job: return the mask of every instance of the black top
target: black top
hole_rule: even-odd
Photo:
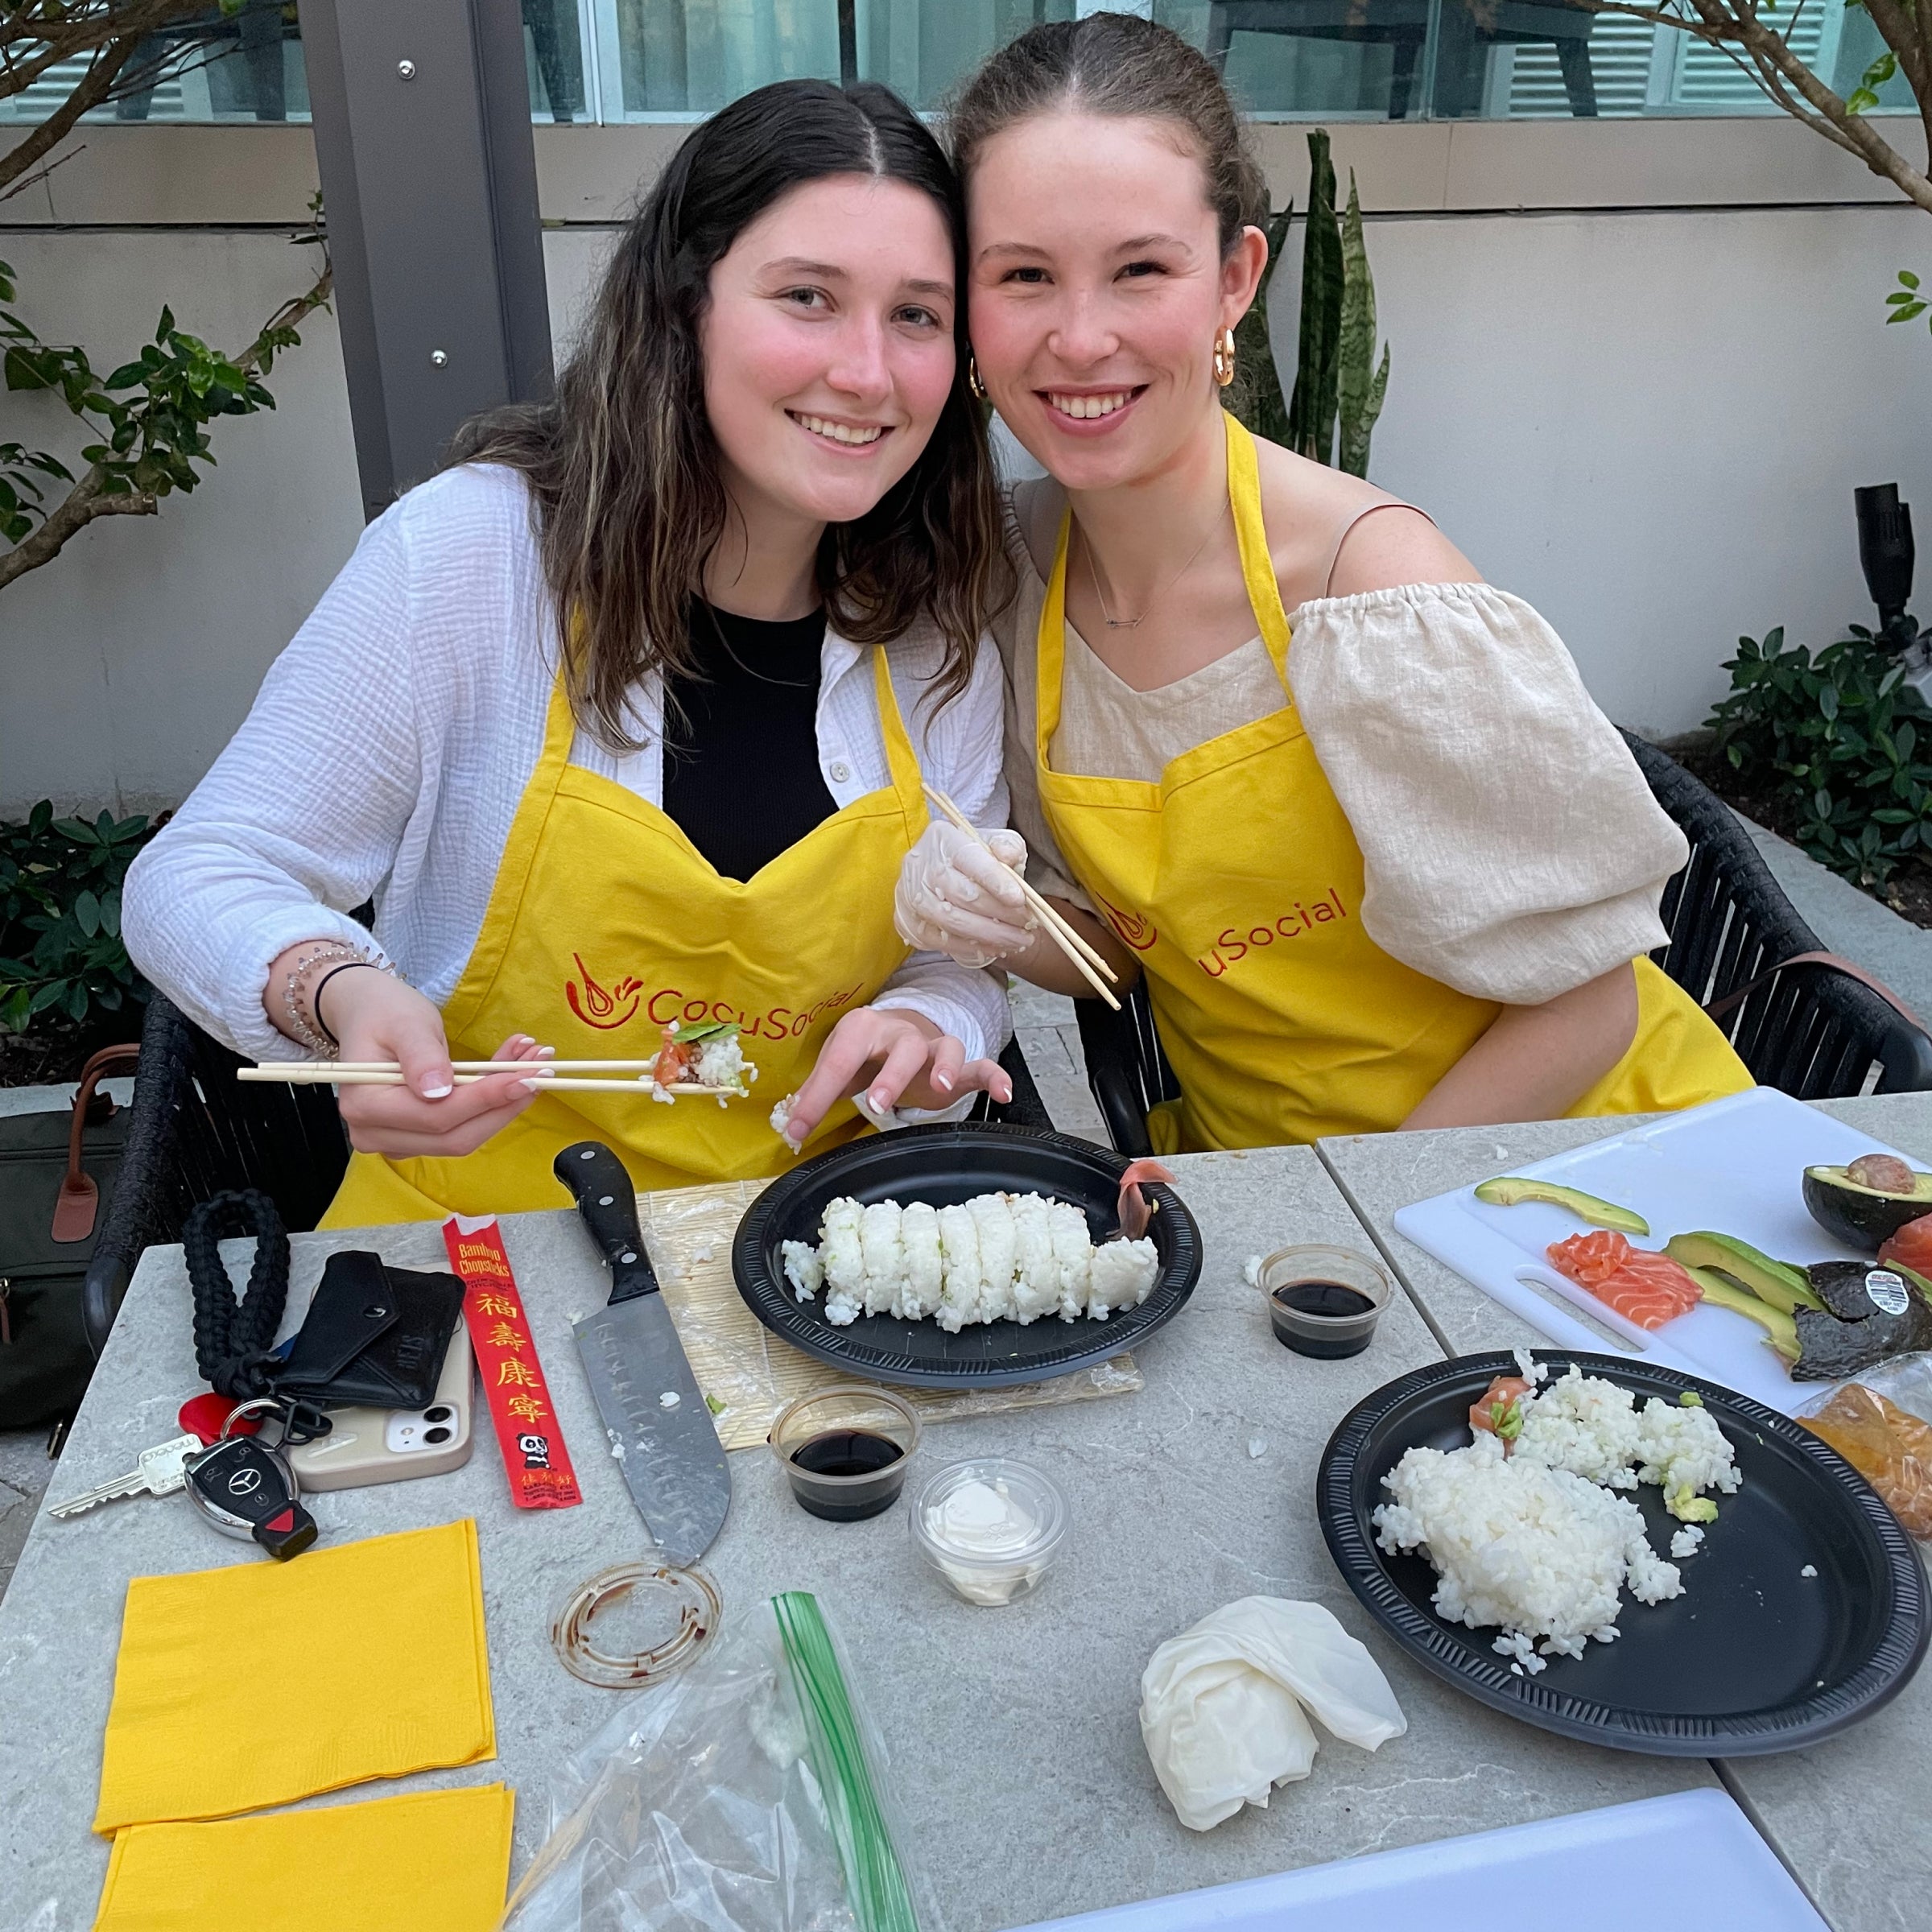
[[[720,875],[743,881],[838,810],[821,774],[815,727],[825,619],[822,609],[801,619],[772,622],[748,618],[700,605],[694,605],[690,638],[704,679],[674,681],[667,691],[663,807]]]

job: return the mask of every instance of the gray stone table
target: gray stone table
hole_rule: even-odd
[[[1422,1677],[1377,1634],[1331,1566],[1311,1508],[1315,1462],[1334,1425],[1361,1396],[1439,1353],[1409,1303],[1397,1297],[1369,1352],[1348,1362],[1315,1363],[1279,1348],[1241,1267],[1247,1255],[1293,1241],[1365,1241],[1361,1229],[1309,1150],[1186,1158],[1179,1185],[1205,1232],[1206,1268],[1188,1310],[1139,1352],[1146,1388],[1127,1397],[933,1427],[919,1454],[923,1466],[997,1450],[1031,1459],[1065,1486],[1071,1506],[1072,1548],[1034,1596],[997,1611],[960,1604],[912,1559],[902,1508],[864,1525],[826,1525],[795,1509],[767,1451],[734,1455],[733,1514],[708,1561],[732,1602],[795,1587],[815,1591],[848,1638],[865,1695],[888,1738],[918,1853],[935,1876],[952,1932],[997,1927],[1712,1782],[1707,1767],[1592,1750],[1515,1724]],[[572,1215],[510,1218],[505,1233],[586,1497],[579,1509],[519,1515],[510,1505],[494,1440],[485,1429],[470,1465],[453,1475],[313,1498],[327,1536],[337,1540],[474,1516],[480,1532],[499,1761],[406,1781],[415,1787],[508,1779],[520,1792],[514,1865],[520,1872],[545,1833],[547,1778],[612,1710],[613,1699],[568,1677],[550,1651],[547,1616],[561,1591],[647,1543],[614,1466],[603,1455],[567,1324],[598,1300],[605,1277]],[[125,1585],[130,1576],[260,1559],[205,1530],[181,1498],[113,1505],[74,1522],[37,1521],[0,1616],[0,1929],[56,1895],[61,1932],[89,1924],[106,1852],[89,1834]],[[1372,1755],[1330,1740],[1308,1779],[1204,1835],[1180,1827],[1153,1777],[1137,1730],[1138,1677],[1154,1646],[1219,1604],[1255,1592],[1323,1601],[1376,1652],[1410,1718],[1410,1732]],[[129,1466],[137,1448],[172,1435],[174,1407],[193,1383],[187,1292],[178,1249],[145,1257],[48,1494],[57,1500]],[[438,1231],[423,1226],[297,1238],[294,1301],[305,1298],[331,1249],[372,1240],[401,1265],[440,1262]],[[367,1785],[323,1803],[380,1794]]]
[[[1923,1671],[1895,1701],[1854,1730],[1807,1752],[1724,1761],[1719,1772],[1839,1932],[1905,1932],[1932,1924],[1932,1811],[1919,1799],[1893,1805],[1880,1794],[1932,1794],[1932,1670]],[[1332,1139],[1320,1143],[1320,1157],[1427,1319],[1454,1353],[1544,1344],[1525,1323],[1395,1232],[1392,1218],[1403,1206],[1624,1130],[1648,1116],[1612,1121],[1579,1121]],[[1818,1103],[1827,1112],[1932,1167],[1932,1095],[1905,1094]]]

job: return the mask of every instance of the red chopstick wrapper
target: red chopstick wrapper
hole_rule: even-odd
[[[521,1509],[552,1509],[573,1506],[582,1501],[572,1466],[554,1410],[518,1286],[494,1219],[464,1225],[464,1217],[452,1216],[442,1227],[452,1268],[464,1283],[464,1313],[514,1504]]]

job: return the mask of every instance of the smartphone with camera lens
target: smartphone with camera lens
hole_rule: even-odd
[[[419,1412],[353,1406],[330,1410],[330,1433],[286,1451],[303,1492],[366,1486],[443,1473],[466,1464],[473,1450],[472,1352],[466,1326],[459,1323],[449,1341],[432,1404]]]

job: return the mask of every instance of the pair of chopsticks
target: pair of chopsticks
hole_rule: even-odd
[[[1121,1005],[1108,982],[1117,984],[1117,977],[1103,956],[1087,942],[1061,914],[1019,874],[1015,874],[1029,907],[1038,915],[1048,934],[1103,1000],[1117,1013]],[[927,784],[923,787],[927,798],[955,827],[989,849],[984,836],[946,795]]]
[[[654,1057],[642,1060],[551,1059],[533,1061],[454,1060],[452,1064],[456,1084],[474,1084],[492,1075],[513,1070],[539,1081],[541,1089],[650,1095],[654,1092],[650,1074],[656,1063]],[[311,1061],[262,1063],[237,1069],[239,1081],[334,1086],[401,1086],[405,1078],[398,1063]],[[661,1089],[675,1097],[736,1095],[736,1089],[680,1083]],[[629,1077],[562,1078],[573,1073],[599,1073]]]

